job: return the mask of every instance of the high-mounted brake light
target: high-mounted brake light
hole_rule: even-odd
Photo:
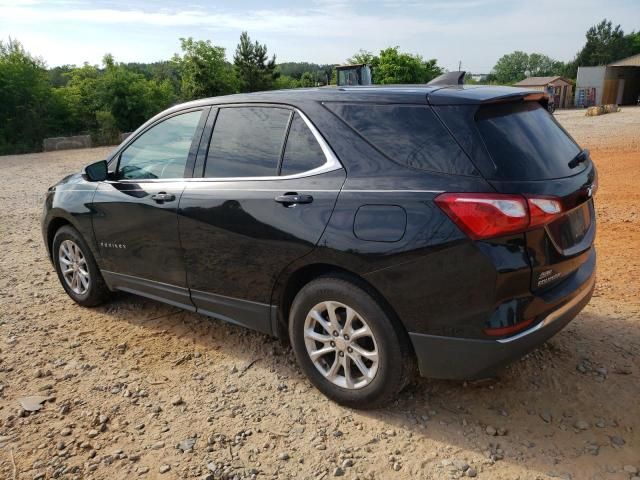
[[[557,199],[546,197],[524,197],[519,195],[476,193],[445,193],[436,197],[435,201],[456,224],[463,231],[474,240],[496,237],[509,234],[523,232],[531,228],[542,226],[554,220],[563,211],[561,202]]]

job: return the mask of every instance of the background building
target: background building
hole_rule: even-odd
[[[529,77],[515,84],[515,86],[544,91],[553,96],[553,100],[556,108],[566,108],[572,106],[572,83],[560,76],[552,76],[550,77]]]
[[[603,66],[585,67],[578,68],[575,98],[575,106],[587,106],[607,104],[632,105],[636,104],[640,95],[640,54],[638,54]]]

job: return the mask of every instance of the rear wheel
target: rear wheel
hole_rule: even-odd
[[[109,297],[109,291],[101,275],[94,258],[88,246],[77,230],[69,226],[63,226],[55,234],[52,247],[52,256],[58,277],[67,294],[80,305],[89,307],[96,306],[104,302]]]
[[[375,408],[391,400],[407,384],[411,371],[410,351],[405,338],[392,322],[384,310],[369,293],[352,282],[339,278],[324,277],[310,282],[298,294],[293,303],[290,314],[289,335],[297,359],[303,371],[320,391],[337,403],[356,408]]]

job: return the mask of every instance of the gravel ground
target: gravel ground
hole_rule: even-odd
[[[640,198],[638,193],[640,162],[640,108],[625,108],[621,113],[585,118],[582,111],[558,112],[556,117],[592,154],[600,171],[600,189],[596,196],[598,214],[599,282],[593,301],[563,332],[491,381],[473,383],[415,380],[394,404],[374,412],[361,412],[339,407],[321,396],[297,370],[291,351],[265,336],[131,295],[117,294],[109,304],[95,309],[80,308],[65,295],[43,250],[39,224],[43,191],[62,176],[106,155],[108,148],[0,157],[5,186],[0,193],[0,479],[79,478],[330,478],[338,475],[350,479],[459,478],[464,476],[492,479],[630,479],[637,475],[640,464],[640,268]],[[20,400],[31,395],[46,398],[40,411],[30,414]]]

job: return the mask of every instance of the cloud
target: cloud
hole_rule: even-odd
[[[111,51],[119,58],[146,61],[169,57],[177,47],[177,39],[181,36],[209,39],[233,52],[241,30],[248,30],[251,36],[267,44],[280,60],[303,60],[332,63],[341,62],[360,48],[374,51],[393,45],[428,58],[437,58],[440,64],[453,70],[459,61],[474,71],[489,71],[501,55],[517,49],[542,52],[560,60],[570,60],[583,43],[586,29],[606,16],[630,31],[640,9],[636,0],[609,0],[604,10],[601,0],[539,0],[532,2],[521,0],[437,0],[429,1],[407,0],[315,0],[311,2],[292,2],[288,7],[281,2],[277,8],[248,8],[242,1],[213,6],[209,4],[173,5],[132,0],[126,7],[110,1],[98,6],[81,1],[59,0],[55,3],[32,0],[0,0],[0,37],[10,35],[26,42],[30,38],[51,53],[43,56],[50,62],[65,55],[72,57],[66,62],[97,61],[105,51]],[[80,50],[54,51],[47,47],[47,33],[52,37],[51,45],[71,46],[81,38],[83,54],[89,51],[97,52],[88,58],[79,59]]]
[[[34,8],[24,6],[0,5],[0,17],[20,24],[61,23],[103,24],[126,25],[130,24],[163,27],[200,27],[212,30],[251,30],[276,33],[292,33],[298,35],[318,36],[325,28],[329,28],[337,36],[356,37],[363,31],[382,28],[388,31],[409,29],[413,32],[456,31],[456,24],[448,25],[428,20],[405,17],[384,17],[372,15],[356,15],[346,6],[335,7],[329,11],[318,9],[257,10],[242,12],[191,10],[165,10],[147,11],[139,9],[77,8],[68,9],[52,8]]]

